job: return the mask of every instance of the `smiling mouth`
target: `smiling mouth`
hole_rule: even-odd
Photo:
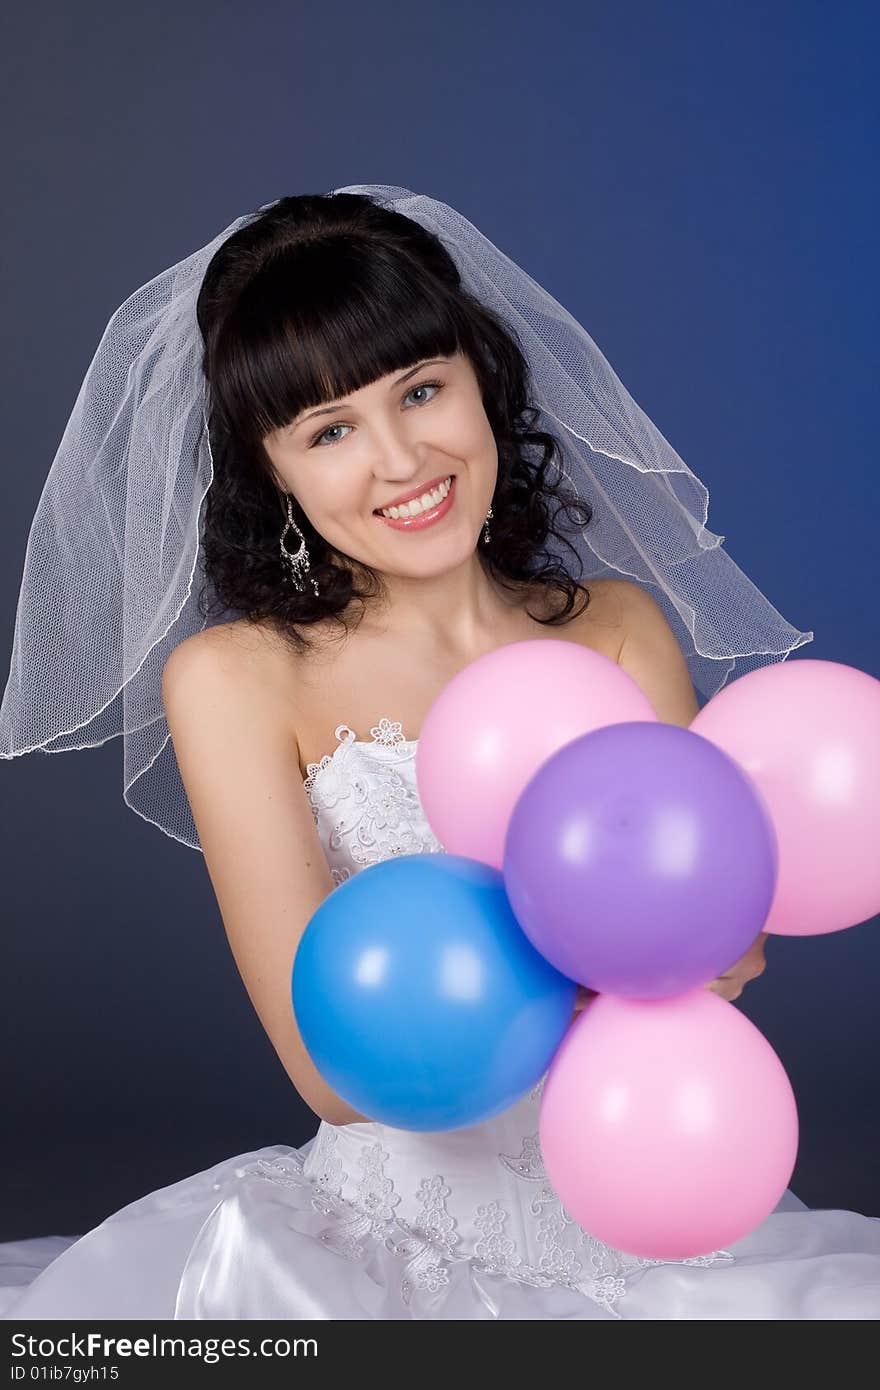
[[[398,515],[395,519],[378,510],[372,514],[387,527],[402,533],[407,532],[414,533],[423,531],[441,523],[450,512],[454,504],[456,492],[456,475],[452,473],[447,491],[440,501],[429,506],[425,509],[410,515]]]
[[[445,498],[441,498],[439,503],[431,504],[413,513],[399,514],[399,509],[404,506],[408,507],[417,502],[423,494],[416,494],[405,501],[394,505],[398,510],[398,520],[415,520],[421,515],[429,513],[441,505]],[[391,511],[391,507],[373,509],[373,515],[382,519],[389,520],[393,518],[385,514]],[[443,480],[447,487],[447,498],[452,489],[456,475],[452,472]]]

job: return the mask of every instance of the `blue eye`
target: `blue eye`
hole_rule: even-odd
[[[310,447],[320,446],[329,447],[339,442],[339,439],[331,439],[326,445],[320,445],[325,436],[335,429],[350,429],[351,427],[346,425],[336,424],[325,429],[312,438]],[[416,385],[409,389],[404,398],[411,396],[414,392],[434,388],[435,394],[443,389],[444,383],[436,381],[426,381]],[[436,397],[431,395],[426,401],[415,402],[418,405],[425,405]]]

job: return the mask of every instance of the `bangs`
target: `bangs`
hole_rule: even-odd
[[[339,236],[291,247],[273,258],[248,286],[226,323],[222,356],[225,393],[239,418],[232,423],[238,436],[249,435],[253,441],[291,423],[300,412],[339,399],[392,372],[403,370],[426,358],[449,355],[472,348],[473,330],[455,292],[406,259],[372,243]]]

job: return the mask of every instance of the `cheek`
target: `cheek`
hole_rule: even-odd
[[[280,491],[291,494],[297,502],[301,501],[307,511],[310,504],[308,500],[308,489],[304,486],[306,482],[305,471],[293,451],[279,450],[269,454],[271,468],[272,482]]]
[[[476,408],[464,411],[452,418],[444,428],[444,447],[447,452],[456,457],[475,464],[486,463],[497,466],[497,446],[488,420],[481,405]]]
[[[347,476],[345,470],[332,471],[328,469],[326,477],[319,482],[311,480],[309,486],[298,494],[307,514],[319,530],[324,531],[336,525],[345,526],[353,516],[361,515],[369,506],[370,488],[360,477]]]

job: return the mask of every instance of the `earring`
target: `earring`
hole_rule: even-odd
[[[493,511],[491,505],[490,505],[484,524],[483,541],[488,544],[490,540],[490,535],[488,523],[490,518],[493,516]]]
[[[311,567],[304,537],[293,516],[290,494],[287,494],[287,512],[288,520],[280,537],[280,548],[283,564],[288,565],[288,575],[299,592],[304,592],[304,577]],[[287,550],[284,543],[287,531],[292,527],[301,540],[298,549],[294,554]],[[312,575],[311,580],[315,596],[320,595],[317,583]]]

